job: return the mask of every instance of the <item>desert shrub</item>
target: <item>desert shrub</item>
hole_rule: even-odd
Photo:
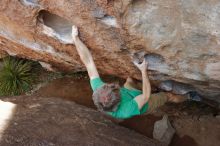
[[[3,67],[0,72],[0,94],[5,96],[6,95],[19,95],[31,89],[32,83],[35,81],[36,75],[35,71],[33,69],[36,63],[35,63],[32,61],[30,61],[18,58],[11,57],[7,57],[3,59]]]

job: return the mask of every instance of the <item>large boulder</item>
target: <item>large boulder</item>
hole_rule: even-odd
[[[16,1],[6,0],[0,0],[0,49],[5,51],[12,56],[18,56],[39,61],[45,67],[51,70],[57,69],[62,70],[85,70],[78,57],[74,45],[71,45],[71,25],[75,25],[79,27],[80,33],[80,37],[91,50],[100,73],[111,74],[122,77],[131,76],[140,79],[140,74],[132,63],[132,57],[134,54],[140,57],[144,54],[148,54],[149,68],[151,71],[151,80],[158,81],[173,80],[192,85],[194,90],[215,100],[220,101],[220,33],[220,0],[168,0],[164,1],[160,0],[58,0],[20,0]]]
[[[99,146],[104,145],[121,145],[132,146],[136,145],[151,146],[162,146],[162,144],[154,140],[148,138],[128,129],[119,126],[114,124],[109,120],[103,117],[99,112],[89,108],[75,104],[74,102],[66,101],[61,99],[51,98],[22,97],[21,97],[11,97],[2,101],[0,99],[0,114],[1,112],[0,121],[0,146],[8,146],[12,145],[21,146],[28,146],[30,145],[37,146],[41,145],[46,146],[67,146],[80,145],[84,146],[91,145],[95,145]]]

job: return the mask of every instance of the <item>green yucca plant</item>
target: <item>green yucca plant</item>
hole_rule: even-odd
[[[27,91],[32,88],[31,87],[31,86],[35,79],[36,75],[33,71],[33,67],[34,63],[31,61],[27,61],[27,60],[10,57],[7,57],[3,59],[3,67],[1,71],[0,72],[0,94],[5,96],[6,95],[18,95]]]

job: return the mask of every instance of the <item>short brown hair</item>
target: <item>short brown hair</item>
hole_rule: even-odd
[[[115,83],[110,83],[112,84],[105,84],[101,87],[99,88],[94,92],[92,97],[93,97],[94,104],[95,104],[99,111],[115,111],[117,108],[119,104],[120,100],[120,87],[119,85]]]

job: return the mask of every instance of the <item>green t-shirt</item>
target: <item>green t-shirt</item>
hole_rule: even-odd
[[[147,103],[143,106],[141,110],[139,110],[137,102],[134,99],[134,98],[143,93],[139,90],[131,90],[124,87],[122,87],[121,89],[120,87],[120,92],[121,100],[119,105],[116,111],[112,112],[105,112],[109,115],[115,118],[122,119],[124,119],[129,118],[133,116],[140,115],[146,112],[148,108],[148,103]],[[101,87],[101,86],[105,84],[101,79],[102,78],[97,78],[90,80],[90,83],[93,90],[94,91]]]

